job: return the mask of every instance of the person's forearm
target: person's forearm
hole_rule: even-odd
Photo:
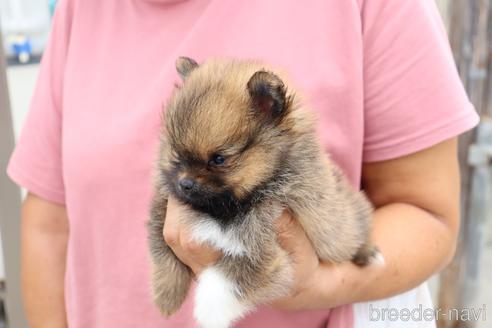
[[[385,260],[385,266],[374,265],[364,268],[360,268],[350,263],[341,264],[337,271],[339,275],[339,304],[330,304],[331,306],[379,299],[389,297],[405,291],[417,286],[448,264],[455,250],[455,228],[447,225],[442,221],[429,213],[412,205],[398,203],[384,206],[374,212],[372,240],[380,248]],[[332,284],[331,277],[333,270],[330,265],[321,265],[319,280],[321,286],[320,291],[333,289],[322,287],[324,283]],[[323,298],[333,303],[333,295],[321,295],[321,302]]]
[[[68,228],[64,218],[47,219],[41,216],[46,214],[36,206],[29,206],[23,208],[22,223],[22,267],[21,271],[23,300],[30,328],[63,328],[67,327],[64,297],[64,281]]]

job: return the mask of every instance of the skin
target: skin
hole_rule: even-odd
[[[21,217],[21,273],[22,293],[25,310],[30,328],[62,328],[67,327],[64,298],[64,280],[68,234],[68,222],[65,207],[50,202],[29,193],[23,203]]]
[[[299,224],[285,211],[277,222],[278,234],[280,245],[292,255],[295,265],[296,277],[291,295],[274,303],[274,307],[292,310],[329,308],[340,305],[384,298],[392,296],[415,287],[449,264],[455,251],[459,225],[459,176],[456,139],[451,139],[428,149],[396,159],[374,163],[364,164],[362,176],[364,188],[375,208],[371,238],[385,256],[385,265],[360,268],[349,262],[336,265],[319,261],[310,243]],[[177,210],[175,201],[171,200],[168,205],[166,224],[163,231],[165,239],[179,258],[192,269],[196,275],[220,258],[221,254],[206,245],[199,245],[192,241],[186,228],[177,219]]]
[[[302,229],[286,210],[277,221],[278,238],[282,247],[290,253],[294,261],[296,274],[292,294],[272,304],[276,308],[292,310],[329,308],[340,305],[389,297],[415,287],[448,264],[454,255],[459,225],[459,176],[456,139],[450,139],[428,149],[396,159],[363,165],[362,177],[364,189],[376,208],[373,218],[372,238],[385,257],[385,265],[360,268],[349,262],[336,265],[319,261]],[[22,226],[22,277],[24,301],[31,327],[66,327],[63,294],[63,280],[68,232],[68,224],[64,208],[29,194],[23,205]],[[170,199],[163,233],[166,241],[173,249],[176,255],[198,275],[203,269],[217,261],[222,254],[209,247],[192,242],[187,227],[180,224],[175,200]]]

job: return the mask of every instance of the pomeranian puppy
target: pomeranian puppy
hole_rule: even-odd
[[[177,70],[185,82],[173,92],[166,109],[149,225],[149,239],[152,264],[152,284],[154,301],[164,315],[171,315],[179,309],[186,297],[192,280],[192,272],[174,254],[162,237],[168,196],[175,197],[182,206],[180,219],[190,227],[193,238],[198,242],[205,242],[222,251],[224,255],[217,263],[200,274],[195,294],[194,317],[200,325],[207,328],[226,328],[257,306],[288,295],[293,277],[293,269],[289,255],[277,244],[274,220],[287,208],[301,225],[321,260],[337,263],[350,260],[362,266],[381,258],[377,249],[368,242],[372,209],[364,194],[351,188],[341,172],[328,158],[319,145],[310,112],[303,107],[291,86],[287,87],[280,75],[259,62],[223,59],[210,60],[200,65],[190,58],[181,57],[176,61]]]

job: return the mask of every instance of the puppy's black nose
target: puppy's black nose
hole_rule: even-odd
[[[179,185],[182,191],[187,192],[191,191],[194,187],[195,185],[195,181],[192,179],[188,178],[184,178],[179,181]]]

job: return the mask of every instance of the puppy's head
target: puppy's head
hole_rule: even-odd
[[[293,121],[290,117],[293,105],[293,96],[289,95],[283,81],[275,74],[262,68],[258,63],[246,61],[222,60],[212,60],[199,65],[190,58],[178,58],[177,69],[184,81],[182,85],[175,90],[167,107],[165,118],[166,125],[161,166],[171,191],[178,199],[213,215],[233,215],[246,203],[255,197],[255,193],[275,177],[289,148]]]

